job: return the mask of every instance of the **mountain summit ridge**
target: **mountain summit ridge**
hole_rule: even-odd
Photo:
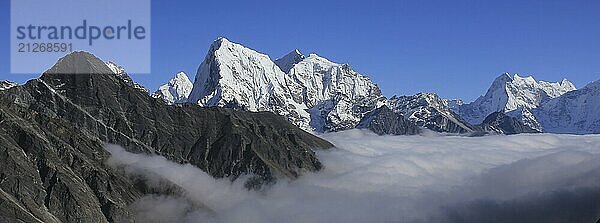
[[[380,88],[369,77],[353,70],[349,64],[339,64],[313,53],[306,56],[297,49],[274,61],[267,55],[222,37],[213,42],[205,58],[199,67],[187,102],[209,107],[216,106],[252,111],[268,111],[284,116],[292,123],[308,131],[323,132],[339,131],[356,128],[359,123],[368,114],[384,105],[421,128],[426,128],[440,132],[463,133],[478,131],[478,126],[492,113],[501,112],[516,119],[537,131],[542,131],[543,127],[536,109],[545,103],[577,89],[573,83],[565,78],[558,82],[538,81],[532,76],[504,73],[495,78],[485,94],[468,104],[459,99],[451,100],[443,99],[435,94],[421,93],[409,96],[386,98],[381,92]]]
[[[193,89],[189,97],[189,102],[198,104],[202,106],[215,106],[235,108],[251,111],[270,111],[285,117],[294,124],[304,129],[321,132],[326,131],[334,131],[354,128],[366,113],[378,107],[377,100],[381,100],[382,96],[378,87],[368,78],[354,71],[347,65],[340,65],[313,54],[305,57],[296,49],[286,56],[285,66],[292,66],[287,74],[282,69],[283,59],[279,66],[266,55],[221,37],[214,42],[197,72]]]
[[[479,124],[490,114],[498,111],[508,113],[521,109],[521,114],[525,113],[529,113],[531,109],[537,108],[540,104],[549,99],[557,97],[567,92],[576,90],[575,86],[569,81],[565,79],[560,82],[556,82],[536,81],[532,76],[522,77],[517,74],[512,76],[508,73],[504,73],[496,78],[491,85],[485,95],[479,97],[473,102],[459,106],[457,112],[467,121],[472,124]],[[533,120],[529,117],[523,115],[520,117],[523,122],[527,123],[534,128],[539,128],[537,121]]]

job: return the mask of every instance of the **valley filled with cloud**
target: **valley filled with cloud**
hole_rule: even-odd
[[[325,169],[314,173],[306,173],[295,181],[281,180],[258,191],[248,190],[243,186],[249,175],[232,182],[227,179],[216,179],[192,165],[174,163],[160,156],[129,153],[118,146],[109,144],[106,148],[112,155],[108,162],[111,166],[122,168],[132,176],[140,177],[157,189],[172,188],[170,195],[147,195],[132,205],[138,220],[160,222],[180,221],[191,222],[578,222],[595,221],[600,206],[600,135],[567,135],[545,134],[497,135],[481,137],[466,137],[429,132],[416,136],[378,136],[367,130],[350,130],[341,132],[322,134],[321,137],[337,146],[328,150],[317,150],[317,154]]]

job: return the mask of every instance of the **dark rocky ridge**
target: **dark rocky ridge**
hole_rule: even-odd
[[[423,127],[436,132],[458,133],[460,134],[473,132],[476,129],[472,125],[463,120],[459,115],[454,112],[449,108],[447,103],[434,93],[420,93],[410,96],[394,96],[389,100],[392,111],[401,114],[414,124],[420,127]]]
[[[494,112],[486,117],[480,125],[476,126],[482,131],[508,135],[524,133],[541,133],[534,129],[529,126],[524,124],[517,118],[509,116],[502,112]]]
[[[178,163],[191,163],[215,177],[227,177],[234,179],[243,174],[256,174],[260,182],[271,181],[278,177],[296,178],[304,171],[318,171],[322,166],[311,149],[333,147],[330,143],[303,131],[289,123],[282,117],[269,113],[252,113],[219,108],[203,108],[193,105],[168,106],[159,99],[155,99],[111,72],[102,61],[87,53],[77,52],[67,56],[39,78],[22,85],[0,92],[0,222],[112,222],[126,220],[132,216],[127,206],[148,191],[142,186],[128,178],[120,171],[109,168],[104,162],[110,155],[102,148],[107,143],[117,144],[132,152],[158,154]]]
[[[382,106],[378,108],[371,112],[367,113],[359,123],[356,128],[363,129],[368,129],[379,135],[414,135],[420,133],[419,127],[407,120],[400,114],[395,113],[390,109],[386,106]]]

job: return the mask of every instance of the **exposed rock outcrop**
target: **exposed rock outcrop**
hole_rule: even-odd
[[[401,115],[394,112],[386,106],[383,106],[365,115],[356,128],[363,129],[368,129],[379,135],[414,135],[420,133],[419,127],[407,120]]]
[[[526,133],[539,133],[541,132],[526,125],[517,118],[509,116],[502,112],[494,112],[486,117],[482,123],[482,124],[478,125],[479,128],[484,131],[489,132],[508,135]]]

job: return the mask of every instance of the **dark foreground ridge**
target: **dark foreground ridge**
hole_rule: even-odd
[[[114,222],[127,221],[132,215],[127,206],[149,191],[142,181],[129,178],[120,170],[108,167],[104,161],[111,155],[103,148],[106,143],[121,145],[130,152],[162,155],[168,159],[180,163],[191,163],[217,178],[226,177],[234,179],[243,174],[255,174],[254,182],[268,182],[280,177],[294,179],[304,171],[316,171],[323,168],[312,149],[333,147],[330,143],[303,131],[289,123],[282,117],[266,112],[254,113],[218,108],[204,108],[189,104],[169,106],[116,75],[100,60],[89,53],[75,52],[65,57],[38,79],[0,92],[0,222]]]

